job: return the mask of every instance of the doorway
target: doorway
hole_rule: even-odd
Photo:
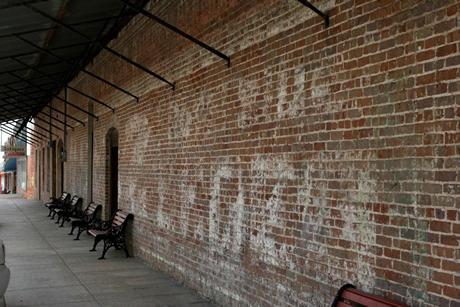
[[[106,184],[106,194],[107,198],[106,207],[106,213],[107,217],[111,217],[118,209],[118,132],[116,128],[111,128],[108,132],[106,138],[107,167],[106,176],[107,179]]]

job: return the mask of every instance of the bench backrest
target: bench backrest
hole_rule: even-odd
[[[65,192],[63,192],[61,196],[58,200],[60,202],[64,204],[65,204],[70,200],[71,196],[69,193]]]
[[[348,284],[342,287],[337,294],[332,307],[353,307],[357,306],[382,307],[408,307],[407,305],[381,297],[366,293],[361,291],[354,288],[354,286]]]
[[[58,200],[63,201],[67,198],[68,193],[67,192],[63,192],[59,198],[58,199]]]
[[[96,218],[98,213],[102,208],[102,206],[93,202],[91,202],[84,211],[84,219],[88,222],[90,222]]]
[[[128,221],[129,221],[129,219],[133,218],[133,215],[122,210],[118,210],[114,215],[112,219],[111,228],[113,230],[124,232]]]
[[[82,198],[75,195],[74,195],[71,200],[68,206],[68,208],[70,212],[74,212],[80,209],[81,209],[81,205],[83,200]]]

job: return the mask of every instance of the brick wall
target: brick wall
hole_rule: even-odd
[[[26,181],[26,190],[24,194],[24,197],[28,199],[37,199],[38,195],[37,192],[36,179],[37,181],[36,175],[37,177],[36,170],[36,158],[35,147],[31,147],[31,152],[29,156],[28,155],[27,160]]]
[[[87,68],[141,96],[139,103],[81,73],[71,84],[116,107],[115,114],[102,106],[94,106],[99,118],[94,124],[93,199],[107,207],[107,131],[115,127],[119,134],[119,206],[135,214],[132,238],[135,255],[166,271],[224,305],[290,305],[329,306],[338,287],[348,281],[367,291],[402,301],[414,306],[458,306],[460,299],[460,202],[459,165],[460,161],[459,30],[459,1],[358,1],[314,1],[317,6],[330,12],[331,24],[326,30],[321,19],[296,1],[228,1],[194,0],[190,1],[154,1],[150,9],[230,56],[232,64],[230,68],[220,59],[140,16],[136,17],[110,45],[176,83],[176,91],[106,53],[101,53]],[[87,126],[80,126],[68,131],[65,190],[83,195],[87,194]],[[87,101],[75,95],[69,98],[87,108]],[[87,121],[87,116],[70,109],[71,114]]]

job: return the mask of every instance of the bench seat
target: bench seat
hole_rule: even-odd
[[[102,255],[99,259],[104,259],[105,255],[109,248],[114,247],[118,250],[119,249],[124,249],[127,258],[129,255],[126,243],[126,231],[127,225],[129,220],[133,218],[133,214],[120,210],[118,210],[113,216],[111,220],[106,222],[103,222],[101,227],[88,230],[88,234],[94,236],[94,241],[93,248],[89,251],[95,251],[97,245],[100,241],[104,241],[104,247]]]

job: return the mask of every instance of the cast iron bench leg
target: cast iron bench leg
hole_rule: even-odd
[[[67,234],[69,235],[73,235],[73,231],[75,230],[76,226],[74,222],[72,222],[71,231]]]
[[[62,217],[62,221],[59,227],[63,227],[64,225],[65,221],[69,220],[68,219],[64,214]]]
[[[105,259],[105,255],[108,250],[112,245],[112,244],[107,243],[107,240],[104,240],[104,247],[103,252],[101,256],[102,257],[97,258],[100,260]]]
[[[84,232],[84,229],[81,229],[80,225],[78,231],[76,238],[73,240],[79,240],[80,235]]]
[[[94,240],[94,244],[92,249],[89,251],[96,251],[96,247],[98,243],[102,240],[102,237],[100,236],[96,236]]]

